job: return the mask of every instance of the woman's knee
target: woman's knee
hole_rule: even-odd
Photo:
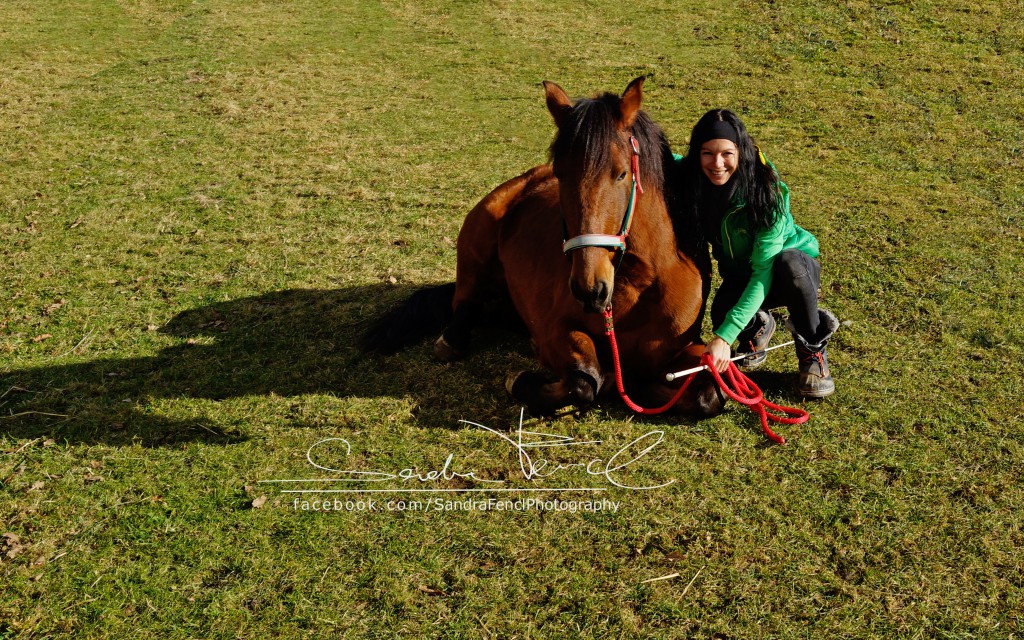
[[[809,261],[814,259],[801,251],[792,249],[781,252],[776,258],[773,267],[774,274],[788,281],[795,281],[799,279],[806,279],[810,276]]]
[[[817,266],[816,260],[799,250],[788,250],[781,253],[777,257],[773,266],[773,286],[784,283],[787,288],[791,287],[798,290],[815,291],[820,287],[818,282],[820,270]]]

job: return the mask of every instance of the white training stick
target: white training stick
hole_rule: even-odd
[[[670,382],[676,379],[684,377],[708,368],[704,364],[693,368],[673,373],[666,374],[666,380]],[[754,355],[767,352],[776,349],[788,346],[794,344],[794,340],[785,343],[770,347],[756,352],[741,354],[730,359],[730,361],[736,361]]]

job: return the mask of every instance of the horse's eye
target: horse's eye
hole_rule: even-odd
[[[626,178],[627,172],[623,171],[617,178],[617,181],[622,181]]]

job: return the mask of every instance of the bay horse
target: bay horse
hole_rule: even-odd
[[[710,285],[711,265],[706,246],[692,228],[690,237],[676,234],[669,208],[676,166],[663,131],[641,109],[643,76],[632,81],[621,96],[609,93],[573,102],[556,83],[544,82],[546,104],[559,130],[550,148],[550,164],[535,167],[497,187],[469,212],[458,235],[456,283],[418,292],[372,331],[369,345],[391,351],[395,345],[416,339],[414,326],[423,331],[423,317],[434,316],[447,324],[434,346],[435,355],[443,361],[455,361],[467,353],[471,330],[478,321],[483,303],[494,291],[509,298],[529,333],[541,364],[558,379],[526,371],[509,377],[507,390],[534,415],[548,415],[570,404],[583,409],[614,386],[602,312],[611,306],[626,386],[632,398],[660,405],[670,400],[682,382],[666,383],[663,374],[697,365],[704,348],[699,333]],[[671,409],[701,416],[717,415],[724,402],[710,376],[703,372]]]

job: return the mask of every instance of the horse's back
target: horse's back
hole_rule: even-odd
[[[499,246],[502,238],[507,235],[507,226],[516,223],[520,213],[536,207],[529,203],[539,197],[549,206],[557,206],[557,193],[556,184],[550,165],[539,165],[509,180],[495,188],[467,214],[459,234],[457,244],[456,304],[480,295],[483,289],[498,284],[504,288],[503,275]]]
[[[539,165],[509,180],[495,188],[470,211],[463,224],[459,239],[460,255],[463,243],[468,246],[496,242],[499,228],[507,213],[515,209],[523,200],[540,191],[554,181],[550,165]]]

